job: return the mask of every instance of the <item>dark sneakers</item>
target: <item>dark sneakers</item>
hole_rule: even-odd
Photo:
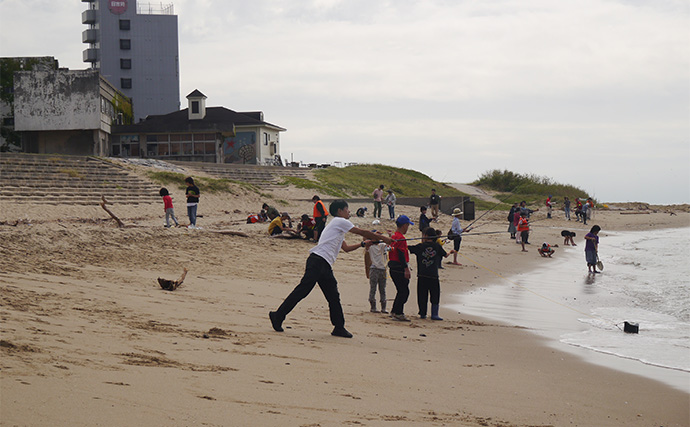
[[[273,329],[278,332],[283,332],[284,330],[282,327],[282,320],[281,320],[276,312],[271,311],[270,313],[269,311],[269,318],[270,318]]]
[[[332,332],[331,335],[341,337],[348,338],[352,338],[353,336],[352,334],[343,327],[339,328],[336,327]]]

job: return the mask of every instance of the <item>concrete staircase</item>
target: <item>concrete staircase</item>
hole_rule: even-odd
[[[224,164],[193,162],[180,162],[172,161],[171,163],[190,169],[196,170],[217,178],[223,178],[251,184],[266,189],[272,189],[281,188],[280,183],[283,177],[290,176],[306,179],[313,179],[312,170],[307,168],[297,168],[274,166],[244,165],[240,164]]]
[[[0,153],[0,197],[6,201],[10,200],[15,203],[43,203],[47,204],[96,205],[100,203],[101,195],[113,202],[133,204],[144,203],[160,203],[158,192],[160,187],[130,172],[122,167],[94,157],[6,153]]]

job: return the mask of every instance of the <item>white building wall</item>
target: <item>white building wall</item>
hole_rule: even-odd
[[[15,131],[46,131],[63,130],[100,129],[101,123],[99,84],[100,78],[97,70],[80,70],[70,71],[59,70],[55,71],[39,71],[17,72],[15,76]]]

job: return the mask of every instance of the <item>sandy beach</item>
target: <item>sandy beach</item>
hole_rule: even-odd
[[[1,307],[0,424],[10,426],[129,426],[133,425],[278,426],[395,425],[410,426],[690,426],[690,394],[649,379],[589,364],[573,355],[554,350],[528,330],[442,308],[443,322],[417,318],[414,279],[406,308],[411,323],[395,322],[383,314],[370,313],[362,250],[340,254],[334,270],[352,340],[332,336],[326,301],[317,288],[286,318],[284,334],[273,331],[266,314],[278,306],[300,280],[311,242],[269,238],[266,224],[246,224],[244,219],[265,201],[296,218],[312,211],[311,192],[287,188],[268,200],[240,188],[234,196],[202,195],[197,230],[163,227],[163,204],[117,205],[110,207],[128,227],[119,229],[99,206],[61,206],[0,202]],[[535,268],[540,260],[534,244],[526,254],[504,234],[488,234],[463,240],[461,266],[447,265],[441,272],[442,297],[496,281],[494,271],[506,276]],[[690,226],[689,212],[623,215],[618,211],[597,211],[591,224],[619,231]],[[560,229],[575,229],[579,246],[588,227],[564,220],[560,211],[549,221],[538,211],[531,241],[561,243]],[[477,232],[504,231],[507,226],[503,211],[486,214]],[[161,289],[156,278],[178,279],[184,267],[189,270],[183,285],[172,293]],[[178,219],[187,223],[182,191],[171,191]],[[397,213],[418,217],[418,207],[398,206]],[[371,217],[352,219],[356,226],[371,229]],[[443,216],[435,226],[447,232],[451,216]],[[396,290],[389,279],[387,296],[392,301]],[[247,237],[217,233],[223,230],[244,232]],[[419,231],[413,228],[407,237],[419,237]],[[383,221],[383,225],[393,231],[393,222]]]

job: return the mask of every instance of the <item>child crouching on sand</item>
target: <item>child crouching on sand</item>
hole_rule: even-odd
[[[165,227],[170,229],[170,219],[172,218],[176,226],[180,226],[175,216],[174,211],[171,195],[170,197],[169,192],[166,188],[161,188],[159,194],[163,198],[165,215]]]
[[[410,252],[416,255],[417,259],[417,296],[420,318],[425,319],[427,314],[428,303],[427,302],[430,296],[431,308],[431,320],[443,320],[439,315],[440,293],[440,284],[438,270],[439,260],[450,255],[436,242],[437,238],[437,232],[432,228],[425,228],[422,243],[408,247]],[[456,252],[452,249],[451,253]]]
[[[325,228],[319,237],[318,244],[311,249],[307,260],[304,274],[300,282],[286,298],[277,310],[269,312],[269,316],[273,329],[278,332],[283,332],[282,322],[298,303],[308,295],[318,283],[329,305],[330,318],[334,328],[331,335],[340,337],[351,338],[352,334],[343,327],[345,322],[336,280],[333,274],[332,267],[341,249],[347,253],[372,243],[364,241],[354,245],[348,245],[344,240],[346,232],[353,233],[374,241],[383,241],[389,244],[393,241],[388,237],[357,228],[349,221],[350,215],[348,204],[343,200],[336,200],[330,204],[329,211],[334,218]]]

